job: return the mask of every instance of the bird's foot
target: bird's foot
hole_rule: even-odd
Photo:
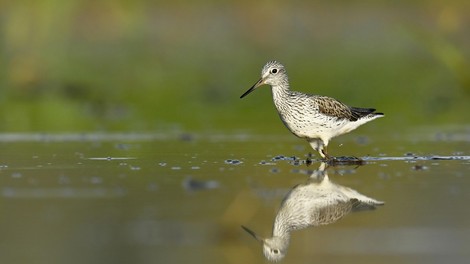
[[[328,163],[330,161],[335,159],[335,157],[333,157],[329,156],[326,150],[327,149],[322,149],[320,150],[320,154],[322,157],[322,162]]]

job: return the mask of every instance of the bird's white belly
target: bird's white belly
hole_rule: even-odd
[[[281,118],[290,131],[297,136],[303,138],[330,138],[335,137],[348,132],[355,128],[353,128],[349,125],[351,122],[345,119],[341,120],[337,118],[327,116],[323,115],[312,115],[304,117],[299,118],[295,118],[291,116],[281,116]]]

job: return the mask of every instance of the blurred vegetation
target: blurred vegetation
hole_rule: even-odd
[[[247,131],[285,133],[273,108],[268,87],[259,90],[242,100],[238,97],[259,78],[261,68],[267,60],[278,59],[288,68],[293,89],[305,92],[333,96],[353,106],[374,107],[387,114],[374,128],[392,129],[398,125],[468,123],[470,91],[470,2],[461,0],[437,1],[323,1],[144,1],[75,1],[45,0],[41,1],[0,1],[0,132],[50,131],[216,131],[220,132]]]

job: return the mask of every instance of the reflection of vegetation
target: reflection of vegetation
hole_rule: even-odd
[[[6,131],[50,130],[55,131],[84,130],[151,130],[174,128],[201,130],[231,130],[235,129],[261,131],[272,130],[284,132],[271,108],[267,92],[257,91],[258,95],[242,103],[238,96],[258,78],[259,69],[267,59],[277,59],[287,64],[295,90],[333,96],[355,106],[373,105],[387,114],[388,124],[443,122],[450,123],[467,121],[465,114],[469,109],[468,54],[461,48],[469,46],[466,19],[468,5],[461,1],[447,1],[441,5],[435,1],[423,2],[420,6],[401,1],[401,6],[392,8],[385,2],[372,4],[366,9],[348,4],[281,3],[275,4],[235,2],[231,5],[207,2],[197,4],[172,2],[155,4],[150,1],[108,1],[92,2],[51,0],[34,2],[12,1],[0,4],[0,130]],[[432,37],[408,38],[415,32],[434,32]],[[409,17],[403,18],[404,9]]]

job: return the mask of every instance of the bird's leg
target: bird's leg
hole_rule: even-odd
[[[327,161],[330,160],[330,156],[327,153],[326,145],[323,140],[319,139],[310,139],[309,142],[312,148],[318,152],[323,159]]]
[[[306,162],[305,162],[307,166],[309,166],[313,163],[312,158],[312,154],[313,153],[309,152],[307,158],[306,157]]]
[[[324,159],[329,160],[331,160],[331,157],[328,155],[327,150],[327,146],[323,146],[323,148],[319,151]]]
[[[318,151],[321,157],[324,158],[324,156],[322,152],[321,151],[322,147],[322,143],[320,139],[309,139],[308,141],[312,148],[316,151]]]

